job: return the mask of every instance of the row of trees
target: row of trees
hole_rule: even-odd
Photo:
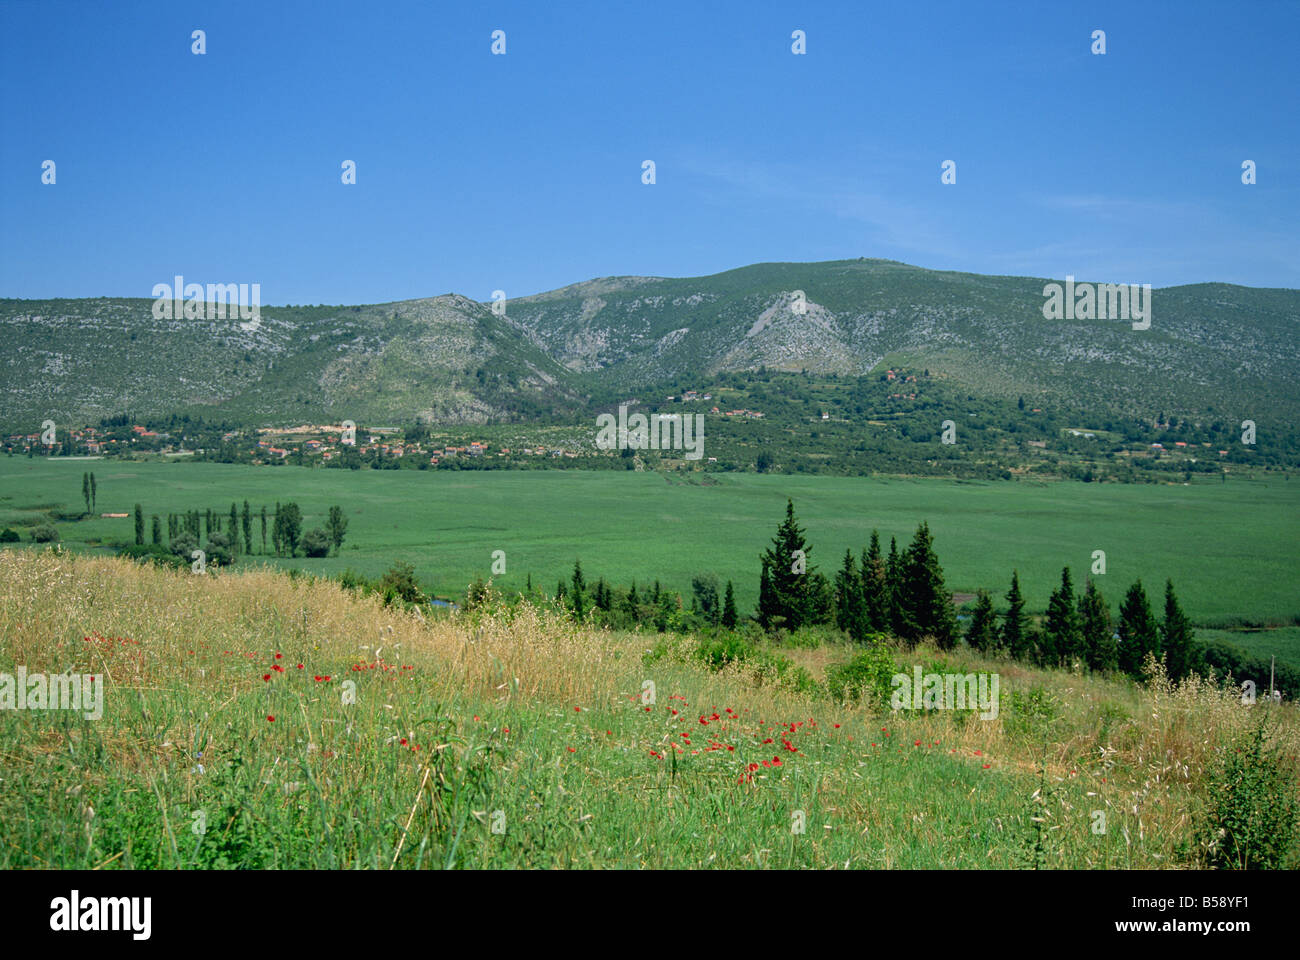
[[[859,643],[872,633],[887,632],[913,643],[929,635],[942,647],[951,648],[959,637],[954,611],[926,522],[919,525],[910,545],[901,553],[892,537],[888,556],[883,556],[878,532],[873,530],[869,547],[863,549],[859,563],[848,549],[833,585],[807,561],[812,549],[795,517],[792,501],[787,502],[786,519],[780,524],[771,547],[762,554],[757,619],[766,631],[832,622]]]
[[[1006,600],[1008,607],[999,626],[989,593],[982,590],[978,592],[966,636],[969,646],[984,652],[1003,652],[1012,657],[1045,666],[1070,666],[1077,664],[1099,671],[1120,671],[1139,677],[1147,654],[1164,659],[1169,676],[1176,680],[1204,670],[1206,665],[1190,621],[1181,608],[1170,579],[1165,582],[1163,622],[1157,620],[1140,579],[1130,586],[1120,608],[1118,625],[1112,623],[1109,607],[1094,581],[1088,579],[1084,591],[1076,597],[1068,566],[1062,570],[1061,585],[1052,593],[1041,630],[1035,630],[1025,611],[1017,574],[1014,570]]]
[[[166,520],[167,537],[164,545],[161,518],[156,514],[152,516],[150,538],[154,547],[165,547],[182,556],[187,556],[203,542],[207,544],[205,551],[213,562],[218,564],[232,562],[241,552],[250,556],[256,552],[253,534],[254,516],[250,503],[245,499],[241,513],[233,501],[227,517],[214,510],[168,513]],[[325,557],[332,546],[337,555],[345,536],[348,520],[341,507],[331,506],[325,527],[302,532],[302,511],[296,502],[281,503],[276,502],[269,526],[274,555],[294,557],[300,547],[306,557]],[[145,516],[142,504],[136,503],[134,509],[135,543],[137,547],[146,546]],[[260,511],[260,554],[267,555],[268,509],[264,504]]]
[[[779,525],[771,547],[762,554],[757,619],[764,630],[787,629],[832,622],[858,643],[875,633],[889,633],[913,644],[929,636],[944,650],[954,647],[962,636],[927,523],[920,523],[909,546],[900,553],[892,537],[888,555],[883,555],[877,530],[858,559],[847,549],[833,585],[807,561],[812,548],[795,517],[792,501],[787,502],[786,519]],[[971,647],[987,653],[999,652],[1043,666],[1084,666],[1097,671],[1121,671],[1139,677],[1148,653],[1164,659],[1169,675],[1176,680],[1205,669],[1204,653],[1196,643],[1191,623],[1180,607],[1171,581],[1165,582],[1164,621],[1157,621],[1140,579],[1129,588],[1114,626],[1106,600],[1091,579],[1077,597],[1068,567],[1063,569],[1060,586],[1052,593],[1041,629],[1036,628],[1026,612],[1017,572],[1013,574],[1000,624],[988,591],[978,591],[964,638]]]

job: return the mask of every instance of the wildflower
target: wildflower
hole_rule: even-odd
[[[271,674],[266,674],[261,678],[265,681],[269,681],[271,678]]]
[[[576,752],[576,748],[570,746],[568,747],[567,748],[568,752]]]
[[[274,722],[275,718],[272,714],[267,716],[267,721],[270,722]]]

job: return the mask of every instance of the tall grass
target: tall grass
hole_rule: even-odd
[[[97,721],[69,711],[0,710],[0,866],[81,868],[786,867],[1169,867],[1200,864],[1214,853],[1196,826],[1214,815],[1207,789],[1225,756],[1267,708],[1271,746],[1286,763],[1300,752],[1294,708],[1243,706],[1235,689],[1200,680],[1173,686],[1156,670],[1151,684],[1035,670],[958,651],[894,651],[899,665],[946,663],[956,672],[997,671],[1003,684],[1000,715],[989,722],[959,711],[890,712],[869,701],[840,702],[820,687],[800,691],[742,662],[711,671],[689,657],[693,639],[596,631],[527,604],[438,619],[352,594],[331,581],[289,577],[268,569],[200,575],[48,550],[0,552],[0,671],[96,673],[105,685],[105,716]]]

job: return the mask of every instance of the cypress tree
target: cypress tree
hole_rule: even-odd
[[[1158,627],[1140,579],[1129,588],[1120,610],[1118,630],[1120,641],[1118,656],[1120,669],[1135,677],[1140,676],[1144,659],[1148,651],[1160,658],[1160,639]]]
[[[89,513],[91,509],[89,482],[89,472],[83,472],[82,491],[86,512]]]
[[[724,604],[721,622],[723,626],[729,629],[733,629],[737,626],[738,618],[735,604],[733,584],[729,579],[726,587]]]
[[[841,570],[836,574],[835,585],[835,618],[836,626],[856,640],[860,638],[862,631],[860,610],[861,598],[861,586],[852,551],[846,550]]]
[[[1168,578],[1165,591],[1165,613],[1161,633],[1163,647],[1167,660],[1167,670],[1171,679],[1181,680],[1194,672],[1199,665],[1194,660],[1194,636],[1190,620],[1184,614],[1179,605],[1173,589],[1172,580]]]
[[[161,521],[159,515],[153,515],[151,527],[152,541],[153,545],[161,545]]]
[[[236,504],[232,501],[230,509],[229,522],[229,537],[232,553],[238,553],[239,545],[239,517]]]
[[[777,615],[776,605],[769,575],[767,562],[764,560],[761,565],[758,608],[757,612],[760,625],[766,630],[770,630]]]
[[[902,600],[904,587],[903,578],[902,559],[898,551],[895,538],[891,536],[890,550],[886,563],[885,607],[890,631],[897,637],[904,637],[904,614]]]
[[[1025,659],[1028,652],[1030,638],[1028,617],[1024,612],[1024,601],[1018,580],[1018,571],[1014,571],[1009,591],[1006,595],[1008,609],[1004,617],[1002,629],[1002,643],[1006,648],[1010,656],[1016,659]]]
[[[581,568],[579,560],[575,560],[575,565],[572,577],[572,583],[571,600],[574,612],[577,618],[582,619],[586,608],[584,595],[585,581]]]
[[[265,554],[267,547],[267,508],[264,504],[261,509],[261,535],[262,553]]]
[[[629,592],[624,602],[624,608],[627,615],[635,622],[639,622],[640,617],[639,612],[640,600],[636,586],[635,581],[633,581]]]
[[[144,518],[141,504],[137,503],[134,508],[135,541],[136,545],[144,545]]]
[[[966,635],[966,642],[973,649],[983,653],[991,651],[997,645],[997,629],[994,611],[990,596],[986,590],[979,588],[975,605],[972,610],[971,619]]]
[[[1076,605],[1076,600],[1068,567],[1062,570],[1061,586],[1050,596],[1044,627],[1041,638],[1040,663],[1050,666],[1064,664],[1069,666],[1080,653],[1081,643],[1081,634]]]
[[[89,476],[90,482],[91,505],[92,511],[96,509],[97,497],[97,487],[95,475],[92,471]]]
[[[1092,671],[1112,671],[1118,669],[1118,653],[1109,611],[1104,599],[1092,580],[1088,580],[1084,594],[1079,597],[1078,607],[1084,659]]]
[[[249,502],[246,499],[243,503],[242,520],[242,529],[245,547],[245,553],[249,555],[253,554],[253,548],[251,536],[252,529],[251,518],[251,511]]]

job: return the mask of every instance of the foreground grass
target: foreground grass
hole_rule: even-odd
[[[1191,825],[1204,798],[1205,773],[1258,713],[1212,685],[1154,689],[948,654],[954,668],[1000,672],[1003,710],[993,722],[960,712],[885,713],[760,684],[743,667],[713,674],[679,656],[642,661],[660,635],[618,635],[587,629],[528,606],[476,618],[433,621],[348,594],[332,582],[290,578],[272,570],[196,577],[109,558],[13,551],[0,553],[0,671],[96,673],[106,686],[103,720],[63,711],[0,711],[0,866],[61,868],[718,867],[1168,867],[1198,862]],[[1277,738],[1290,756],[1300,752],[1294,710],[1282,707]],[[939,655],[923,649],[900,658],[924,665]]]

